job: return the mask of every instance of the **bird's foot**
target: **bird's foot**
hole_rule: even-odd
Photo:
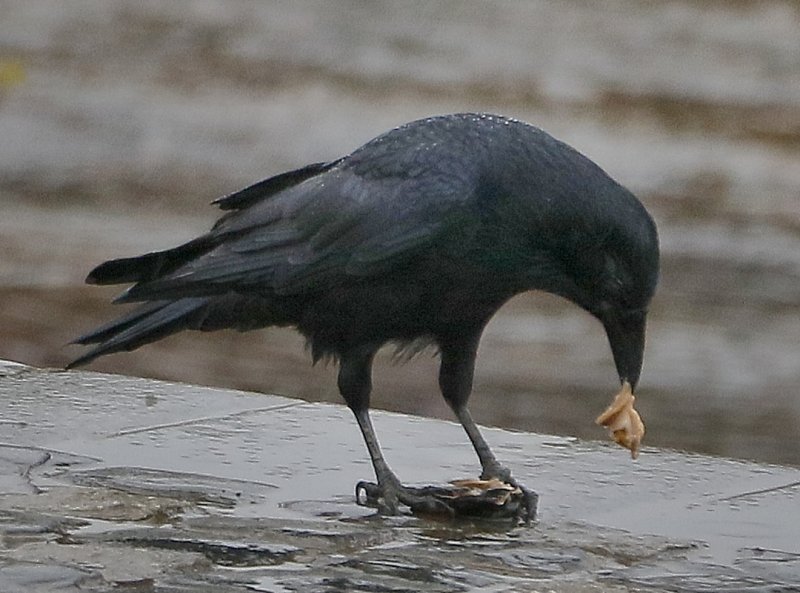
[[[417,488],[391,484],[387,487],[367,482],[359,482],[356,487],[356,498],[359,505],[373,507],[386,514],[398,514],[400,505],[408,507],[413,514],[453,518],[461,516],[476,517],[490,519],[512,519],[517,523],[527,524],[535,518],[538,499],[538,494],[517,485],[496,479],[489,480],[457,480],[452,482],[452,486],[426,486]]]
[[[517,487],[518,485],[516,481],[512,476],[511,470],[495,461],[496,462],[484,464],[480,479],[485,481],[496,480],[512,486]]]
[[[380,513],[388,515],[394,515],[399,514],[401,504],[407,507],[415,514],[453,515],[452,509],[445,503],[424,488],[414,488],[392,483],[383,485],[362,481],[356,485],[356,500],[359,505],[377,508]]]
[[[522,485],[513,477],[510,469],[495,461],[486,464],[483,468],[480,479],[488,482],[495,480],[516,488],[522,493],[522,502],[523,508],[521,512],[523,522],[527,524],[536,517],[538,502],[538,494],[528,489]]]

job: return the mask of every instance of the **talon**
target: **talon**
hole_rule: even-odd
[[[357,505],[375,508],[382,514],[393,515],[398,514],[398,496],[394,488],[383,488],[379,485],[374,483],[364,481],[360,481],[356,484],[355,491]]]
[[[529,524],[536,516],[538,495],[525,488],[495,478],[488,480],[469,479],[452,481],[450,486],[406,487],[384,486],[364,481],[358,482],[355,489],[357,504],[377,508],[380,514],[396,515],[401,504],[409,508],[413,514],[452,518],[459,516],[480,517],[490,519],[513,519],[519,524]]]
[[[523,487],[520,487],[523,494],[523,503],[520,519],[525,525],[529,525],[536,517],[538,504],[538,494]]]
[[[376,484],[364,481],[360,481],[356,484],[355,491],[356,503],[361,506],[376,506],[378,498],[380,497],[380,490]]]
[[[400,496],[400,501],[408,506],[413,513],[427,515],[440,515],[455,516],[455,510],[448,504],[444,501],[432,495],[418,495],[403,491]]]

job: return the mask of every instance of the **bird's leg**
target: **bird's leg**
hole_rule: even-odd
[[[360,498],[362,489],[368,499],[373,500],[380,510],[388,514],[396,514],[398,510],[398,504],[401,498],[402,485],[394,473],[389,467],[383,456],[372,425],[367,407],[353,411],[368,450],[378,483],[377,491],[365,482],[360,482],[356,488],[356,497]]]
[[[519,494],[517,500],[516,517],[527,524],[535,518],[539,495],[519,484],[513,478],[509,469],[499,463],[480,432],[466,406],[472,387],[475,361],[480,332],[476,332],[471,341],[458,340],[450,342],[440,341],[441,359],[439,382],[443,396],[453,410],[466,432],[479,458],[482,467],[481,480],[497,479],[514,487]]]
[[[355,417],[367,447],[381,493],[379,503],[383,510],[392,514],[397,512],[398,496],[401,484],[384,459],[369,414],[369,405],[371,389],[371,368],[375,350],[371,349],[350,351],[342,356],[338,378],[339,390]]]
[[[383,457],[369,414],[369,401],[371,389],[371,366],[376,349],[364,349],[346,353],[342,356],[338,380],[339,389],[347,404],[353,412],[367,447],[377,479],[378,485],[361,482],[356,486],[356,496],[360,500],[362,492],[366,497],[366,502],[378,507],[380,511],[389,514],[396,514],[400,503],[407,505],[414,511],[433,513],[451,513],[452,509],[440,500],[419,490],[403,486]]]
[[[479,430],[466,406],[465,405],[458,409],[453,409],[459,421],[465,430],[476,452],[482,467],[481,480],[487,480],[495,478],[512,485],[517,486],[516,482],[513,478],[509,469],[499,463],[485,440]]]
[[[466,404],[471,393],[479,334],[473,340],[441,344],[441,361],[439,383],[443,396],[456,415],[473,445],[482,466],[481,479],[487,480],[494,478],[516,486],[510,471],[499,463],[472,418]]]

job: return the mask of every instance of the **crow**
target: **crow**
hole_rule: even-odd
[[[403,485],[384,459],[369,416],[372,362],[378,348],[389,342],[404,348],[434,345],[440,357],[440,391],[468,435],[482,466],[481,478],[516,484],[509,470],[498,462],[468,411],[477,347],[486,323],[507,300],[523,291],[538,290],[562,296],[597,318],[605,328],[620,381],[636,388],[642,366],[647,309],[658,282],[659,252],[656,225],[639,200],[585,156],[535,126],[499,115],[464,113],[419,119],[384,133],[340,159],[312,164],[262,181],[213,202],[225,212],[208,233],[175,248],[102,263],[88,274],[88,284],[133,283],[115,302],[141,302],[131,313],[76,339],[75,343],[96,345],[68,366],[82,365],[102,355],[134,349],[184,329],[208,331],[230,328],[244,331],[274,326],[292,326],[307,338],[314,363],[324,358],[338,362],[338,388],[360,429],[376,474],[379,506],[386,513],[397,513],[400,504],[419,505],[419,494]]]

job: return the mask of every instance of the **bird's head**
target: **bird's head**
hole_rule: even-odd
[[[575,292],[568,296],[602,322],[607,334],[620,382],[628,382],[634,390],[640,377],[643,360],[647,311],[658,281],[659,271],[659,246],[655,224],[643,206],[626,190],[619,188],[625,198],[615,203],[614,207],[601,213],[595,222],[598,232],[587,235],[595,238],[572,253],[569,269]]]
[[[545,282],[545,289],[573,301],[601,321],[606,331],[620,380],[636,387],[642,367],[647,311],[658,281],[659,269],[659,247],[655,223],[639,201],[625,189],[613,183],[612,193],[557,216],[559,222],[549,233],[547,256],[556,271]]]
[[[519,284],[516,288],[542,290],[559,295],[579,305],[601,321],[607,334],[620,380],[635,388],[640,376],[643,356],[647,310],[658,281],[659,269],[659,246],[655,223],[639,200],[586,157],[540,130],[527,126],[505,126],[504,130],[511,136],[506,145],[516,147],[516,152],[501,152],[502,160],[495,162],[491,174],[484,177],[478,194],[480,210],[499,231],[497,241],[507,262],[512,262]]]

